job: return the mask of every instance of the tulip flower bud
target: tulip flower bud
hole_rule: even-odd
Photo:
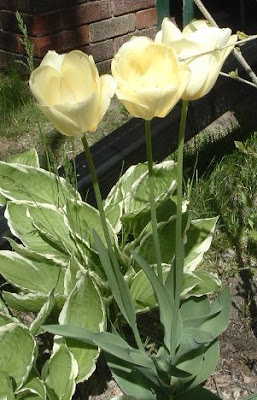
[[[82,137],[86,131],[94,132],[109,107],[111,98],[113,96],[116,89],[115,81],[111,75],[104,75],[100,77],[92,56],[89,56],[80,51],[75,51],[65,54],[59,55],[54,51],[49,51],[41,62],[40,66],[33,71],[30,77],[29,85],[31,90],[37,101],[40,108],[46,117],[58,131],[67,136]]]
[[[191,72],[190,80],[182,96],[183,100],[193,100],[198,99],[206,95],[212,88],[216,82],[220,71],[227,57],[232,50],[237,40],[237,35],[231,35],[232,31],[228,28],[221,28],[209,26],[208,22],[203,20],[197,20],[192,22],[184,28],[182,32],[167,18],[164,18],[162,25],[162,30],[157,33],[155,40],[156,43],[164,43],[170,46],[176,53],[179,59],[183,62],[190,68]]]
[[[116,94],[131,115],[142,118],[146,120],[150,120],[154,117],[165,117],[180,99],[189,80],[190,72],[188,67],[178,62],[177,58],[173,51],[170,47],[163,44],[155,43],[150,39],[146,37],[134,37],[122,45],[112,62],[112,74],[116,81],[118,88]]]

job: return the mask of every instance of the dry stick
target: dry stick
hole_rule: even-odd
[[[238,61],[249,75],[254,85],[257,86],[257,77],[239,50],[235,49],[233,49],[233,54]],[[218,27],[218,25],[209,12],[203,4],[201,0],[194,0],[195,3],[201,12],[204,16],[213,26]]]

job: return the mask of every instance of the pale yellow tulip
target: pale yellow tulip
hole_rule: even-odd
[[[116,89],[115,81],[111,75],[104,75],[100,77],[92,56],[89,56],[80,51],[75,50],[69,53],[60,55],[53,51],[49,51],[41,62],[40,66],[33,71],[30,77],[29,85],[31,90],[37,101],[40,108],[46,117],[54,126],[58,131],[67,136],[82,137],[85,132],[89,131],[94,132],[109,106],[111,99]]]
[[[227,28],[221,28],[209,26],[208,22],[203,20],[197,20],[192,22],[184,28],[182,32],[176,27],[177,26],[166,17],[162,24],[162,29],[156,34],[155,43],[164,43],[168,45],[174,50],[181,61],[188,65],[191,71],[191,75],[190,80],[181,98],[185,100],[193,100],[198,99],[206,95],[212,88],[216,82],[220,71],[227,57],[232,50],[237,40],[237,35],[231,35],[231,29]]]
[[[134,37],[130,40],[122,45],[112,62],[112,72],[117,84],[117,96],[121,101],[131,115],[142,118],[149,121],[154,117],[165,117],[180,99],[189,80],[190,72],[188,67],[179,63],[176,56],[171,48],[163,44],[155,43],[150,39],[146,37]]]

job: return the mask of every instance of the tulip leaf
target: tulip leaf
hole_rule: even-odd
[[[13,234],[20,239],[25,246],[30,250],[44,256],[50,260],[54,260],[56,264],[64,265],[68,265],[69,255],[66,250],[68,247],[68,239],[69,233],[63,221],[63,214],[51,205],[38,205],[35,207],[31,207],[27,202],[8,202],[5,214],[10,229]],[[69,237],[69,239],[70,248],[74,245]],[[63,225],[66,228],[67,232],[62,229]],[[40,229],[36,227],[40,225]]]
[[[21,388],[23,384],[26,380],[33,365],[35,359],[36,343],[26,326],[13,322],[0,327],[0,346],[1,350],[0,355],[0,371],[5,372],[9,376],[13,378],[17,389]]]
[[[91,329],[93,331],[99,332],[104,330],[105,326],[105,309],[99,292],[89,275],[82,275],[77,282],[75,287],[68,297],[60,314],[59,319],[59,324],[74,325]],[[99,349],[94,346],[79,342],[73,339],[66,339],[66,343],[69,350],[73,355],[78,363],[79,371],[76,381],[77,383],[86,380],[93,373],[99,353]]]
[[[47,331],[54,334],[63,336],[66,338],[72,338],[89,344],[95,346],[100,347],[104,351],[113,355],[116,357],[126,361],[129,363],[148,368],[153,371],[156,371],[153,361],[142,351],[135,349],[129,345],[126,341],[119,336],[108,332],[94,332],[86,328],[82,328],[77,326],[65,325],[45,325],[44,328]]]
[[[0,399],[3,400],[15,400],[15,397],[12,384],[12,381],[8,374],[2,371],[0,371]]]
[[[98,252],[101,264],[104,270],[110,287],[115,300],[116,301],[121,312],[128,323],[132,329],[136,329],[136,315],[132,299],[130,293],[128,285],[122,274],[117,266],[112,264],[108,251],[105,247],[102,241],[96,232],[94,232],[95,246]]]
[[[7,250],[2,250],[0,253],[0,272],[4,277],[8,281],[14,285],[24,290],[28,290],[42,295],[50,293],[54,288],[57,294],[63,294],[63,290],[64,272],[62,267],[57,266],[53,266],[45,261],[40,262],[38,261],[30,261],[14,252]]]
[[[42,370],[42,374],[43,380],[46,386],[48,395],[51,400],[59,399],[66,400],[71,400],[72,396],[75,392],[76,386],[75,380],[78,374],[78,366],[76,361],[74,357],[63,342],[58,348],[56,352],[53,353],[48,361],[44,365]]]
[[[138,263],[145,273],[151,284],[155,294],[158,301],[159,308],[160,314],[160,319],[163,325],[165,333],[164,342],[168,350],[170,350],[172,325],[174,300],[173,295],[160,280],[157,276],[153,270],[149,265],[146,260],[144,260],[141,256],[134,252],[131,253],[136,262]]]
[[[209,248],[211,244],[213,234],[218,218],[214,217],[215,218],[210,218],[195,220],[191,220],[189,228],[186,233],[187,240],[185,246],[185,251],[184,272],[191,272],[195,270],[197,266],[202,260],[204,254]]]
[[[144,400],[156,400],[156,395],[153,393],[151,385],[149,380],[136,369],[134,368],[132,364],[128,363],[121,359],[115,357],[109,354],[106,354],[105,357],[107,361],[107,364],[111,371],[112,375],[119,386],[123,392],[129,394],[137,399]]]
[[[194,388],[196,387],[205,381],[214,371],[217,365],[220,355],[220,348],[219,341],[215,340],[206,348],[205,348],[201,364],[196,376],[192,383],[190,384],[190,388]]]
[[[39,203],[47,203],[52,204],[58,207],[63,207],[66,203],[67,198],[78,198],[79,196],[64,179],[52,173],[48,172],[43,169],[15,163],[8,163],[1,161],[0,164],[0,193],[9,200],[16,200],[28,201],[36,204]]]

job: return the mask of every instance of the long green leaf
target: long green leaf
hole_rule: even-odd
[[[132,252],[132,255],[135,260],[140,266],[143,270],[147,276],[152,286],[158,301],[160,313],[160,318],[165,330],[164,342],[168,350],[170,350],[171,340],[171,332],[173,313],[174,299],[173,294],[167,288],[159,279],[153,270],[146,261],[139,255],[135,252]],[[181,325],[181,321],[179,318],[178,330],[177,335],[178,333],[178,342],[181,335],[181,331],[182,327]]]
[[[136,315],[132,299],[130,294],[128,285],[121,273],[120,270],[117,270],[114,265],[112,265],[109,254],[102,241],[96,232],[94,232],[95,245],[99,255],[101,262],[103,268],[107,277],[108,281],[110,287],[115,300],[117,303],[124,317],[133,330],[136,326]]]

